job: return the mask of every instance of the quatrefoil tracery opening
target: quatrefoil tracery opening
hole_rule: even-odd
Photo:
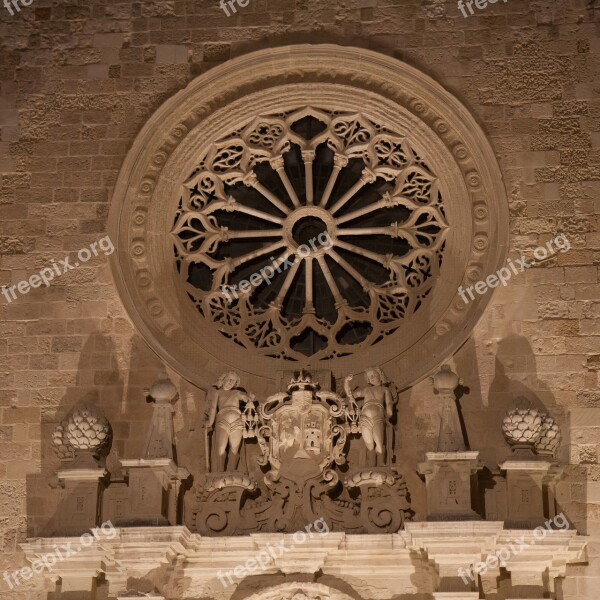
[[[271,357],[295,360],[310,356],[320,359],[345,356],[377,343],[398,330],[407,319],[423,306],[435,283],[441,265],[448,226],[437,178],[407,139],[364,115],[306,108],[284,114],[260,116],[210,145],[185,185],[172,232],[178,273],[192,303],[222,334],[243,347]],[[223,286],[229,289],[269,266],[276,268],[273,280],[237,290],[237,298],[223,294]],[[329,240],[307,254],[298,249],[326,232]]]

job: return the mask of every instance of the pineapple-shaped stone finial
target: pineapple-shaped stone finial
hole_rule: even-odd
[[[72,449],[75,456],[74,467],[97,467],[96,457],[100,455],[110,441],[112,430],[109,422],[96,407],[90,404],[82,404],[74,408],[56,428],[53,434],[53,443],[57,448],[59,455],[67,453],[68,449]]]
[[[535,449],[538,454],[555,458],[561,441],[561,433],[558,425],[553,417],[545,415],[543,418],[541,435],[535,443]]]
[[[509,444],[514,450],[521,449],[525,449],[533,451],[534,446],[540,437],[542,432],[543,417],[537,409],[529,407],[518,407],[508,411],[503,421],[502,427],[504,436]]]

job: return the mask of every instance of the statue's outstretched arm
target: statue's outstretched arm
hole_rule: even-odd
[[[238,396],[241,402],[246,403],[253,403],[256,397],[255,394],[251,393],[252,392],[239,391],[239,392]]]
[[[325,391],[320,391],[315,394],[319,399],[328,403],[329,404],[332,416],[339,416],[344,414],[345,402],[343,398],[335,392],[331,391],[323,390]]]
[[[364,392],[360,388],[356,388],[352,391],[351,383],[353,376],[352,374],[347,376],[344,380],[344,388],[345,392],[350,404],[356,409],[359,407],[356,400],[358,395],[359,398],[364,397]]]

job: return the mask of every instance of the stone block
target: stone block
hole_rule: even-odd
[[[93,37],[93,46],[96,48],[121,48],[123,45],[125,37],[123,33],[96,33]]]
[[[188,56],[189,52],[187,46],[179,45],[174,45],[162,44],[156,46],[156,62],[160,64],[175,64],[180,63],[184,64],[188,62]]]

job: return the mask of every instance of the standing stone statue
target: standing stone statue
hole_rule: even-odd
[[[370,367],[365,370],[365,376],[368,386],[363,389],[352,390],[350,383],[354,375],[346,376],[344,383],[345,392],[352,406],[357,407],[356,398],[363,398],[359,419],[359,429],[367,449],[367,466],[374,466],[378,463],[384,465],[390,457],[386,455],[386,443],[390,441],[386,435],[387,422],[393,417],[393,398],[383,371],[378,367]]]
[[[222,375],[210,390],[207,399],[209,411],[205,421],[207,445],[207,451],[210,455],[210,472],[221,472],[225,470],[228,446],[230,451],[230,458],[227,462],[227,469],[231,471],[237,469],[240,449],[245,427],[242,411],[247,403],[253,403],[255,396],[239,389],[240,381],[239,375],[233,371],[228,371]],[[210,449],[209,434],[213,429],[212,442],[212,449]]]

